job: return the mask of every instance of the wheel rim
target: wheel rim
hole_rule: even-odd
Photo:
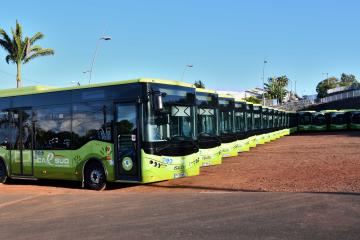
[[[99,184],[101,182],[102,176],[103,175],[102,172],[97,169],[93,169],[95,170],[92,170],[90,174],[90,178],[91,182],[95,184]]]

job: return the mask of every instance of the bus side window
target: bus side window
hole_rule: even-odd
[[[112,104],[107,102],[100,101],[98,102],[76,103],[73,105],[72,128],[72,144],[75,149],[82,147],[83,145],[92,140],[109,141],[112,139],[111,132],[111,128],[113,119]]]
[[[56,105],[54,106],[42,107],[34,110],[35,130],[35,150],[42,150],[51,149],[55,150],[70,149],[71,145],[71,112],[70,105]]]
[[[9,135],[9,125],[10,127],[9,117],[7,112],[0,112],[0,145],[8,149],[10,148]]]

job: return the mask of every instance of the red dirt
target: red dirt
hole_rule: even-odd
[[[201,168],[201,176],[180,179],[144,185],[114,185],[111,192],[142,192],[165,191],[257,191],[294,192],[360,192],[360,132],[344,132],[338,133],[306,134],[290,136],[257,147],[246,153],[242,153],[237,157],[224,159],[222,165]],[[31,182],[24,185],[0,185],[0,191],[12,193],[21,192],[38,192],[43,194],[85,192],[75,188],[78,186],[61,186],[53,187],[50,182],[47,186],[35,186],[36,182]]]

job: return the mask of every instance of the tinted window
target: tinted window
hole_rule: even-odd
[[[35,149],[39,150],[46,149],[70,149],[71,145],[71,110],[70,105],[57,105],[53,106],[45,107],[34,109],[35,133]]]
[[[81,103],[73,105],[73,118],[72,122],[73,138],[72,137],[73,144],[73,148],[80,148],[89,141],[94,140],[111,141],[111,125],[113,118],[112,109],[112,105],[108,103],[100,102],[90,102],[88,103]]]
[[[8,113],[6,112],[0,112],[0,145],[3,146],[9,147],[8,142],[9,144],[9,120]]]

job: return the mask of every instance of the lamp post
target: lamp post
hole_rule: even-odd
[[[186,69],[191,68],[193,68],[193,65],[191,64],[187,64],[184,68],[181,79],[182,82],[184,77],[184,76]]]
[[[97,42],[94,54],[92,60],[91,65],[89,70],[83,71],[84,75],[85,73],[89,73],[89,85],[91,82],[92,75],[93,69],[93,68],[95,61],[98,51],[100,42],[101,40],[108,41],[112,39],[110,36],[105,36],[100,38],[99,38]]]
[[[265,107],[265,67],[267,63],[267,61],[265,58],[263,62],[262,76],[262,80],[263,84],[262,82],[263,87],[262,85],[263,89],[262,100],[262,103]]]

